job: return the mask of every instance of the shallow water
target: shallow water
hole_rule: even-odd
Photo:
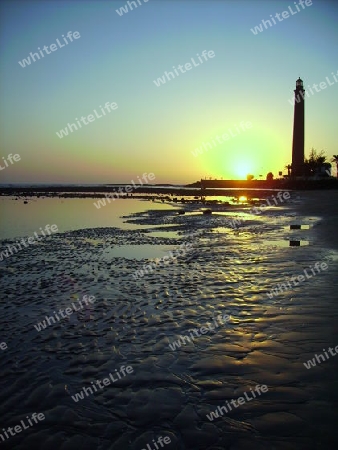
[[[170,436],[172,443],[164,448],[173,449],[243,450],[248,449],[304,449],[332,448],[337,418],[338,389],[336,380],[337,360],[333,357],[308,370],[302,364],[324,349],[338,345],[336,293],[337,253],[322,246],[315,229],[290,230],[288,225],[296,223],[319,223],[319,218],[300,216],[293,205],[288,208],[273,208],[260,216],[246,216],[239,229],[231,229],[226,221],[229,215],[212,215],[212,219],[202,215],[174,216],[171,212],[159,210],[130,216],[124,230],[108,227],[79,229],[57,234],[6,258],[0,265],[2,285],[1,318],[1,341],[5,341],[9,348],[1,352],[1,428],[16,425],[29,414],[43,412],[46,420],[2,443],[3,448],[28,449],[142,449],[160,436]],[[189,241],[193,246],[192,250],[164,267],[160,266],[137,280],[132,275],[146,263],[135,250],[153,247],[167,251]],[[33,326],[60,309],[64,309],[85,294],[96,296],[95,303],[39,332]],[[77,402],[71,397],[96,380],[101,380],[122,365],[133,367],[133,373]],[[268,385],[268,392],[212,421],[206,417],[210,412],[254,388],[258,384]],[[328,269],[271,298],[267,294],[279,284],[319,262],[327,262]],[[171,350],[170,344],[211,322],[219,313],[231,315],[230,321]],[[292,239],[308,241],[308,245],[297,247],[274,245]],[[130,246],[132,259],[120,257],[113,251]],[[176,235],[163,236],[165,229],[176,230]],[[143,231],[155,228],[160,236]],[[170,228],[164,218],[171,216]]]
[[[56,224],[60,232],[98,227],[117,227],[125,229],[136,229],[133,225],[124,222],[122,216],[135,212],[142,212],[149,208],[155,210],[166,210],[170,209],[170,205],[143,200],[127,199],[117,199],[98,210],[93,204],[99,199],[85,198],[27,198],[28,203],[25,205],[23,199],[16,200],[15,197],[0,197],[0,208],[2,212],[0,223],[0,239],[12,238],[30,236],[35,232],[39,232],[41,226],[44,230],[45,224]]]

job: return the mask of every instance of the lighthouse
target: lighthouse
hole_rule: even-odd
[[[292,163],[291,172],[292,176],[300,176],[304,175],[304,103],[305,91],[303,87],[303,82],[299,77],[296,83],[296,88],[294,91],[295,95],[294,108],[293,140],[292,149]]]

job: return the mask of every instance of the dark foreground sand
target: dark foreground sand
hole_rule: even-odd
[[[273,210],[259,217],[248,217],[237,231],[226,227],[225,216],[176,216],[162,211],[130,219],[138,223],[163,224],[165,216],[182,231],[183,240],[158,238],[145,234],[108,228],[58,234],[2,262],[0,268],[2,285],[1,318],[1,340],[7,341],[8,349],[1,352],[1,429],[16,425],[29,414],[43,412],[45,420],[1,443],[2,449],[42,449],[157,450],[151,439],[168,436],[172,440],[163,449],[297,450],[335,449],[338,408],[337,355],[308,370],[303,363],[327,349],[338,345],[337,266],[337,236],[332,236],[337,220],[337,193],[308,192],[296,194],[290,208]],[[132,274],[146,262],[110,257],[109,247],[122,244],[163,243],[178,244],[188,240],[183,233],[204,231],[190,240],[194,250],[165,268],[160,268],[135,281]],[[92,306],[38,332],[33,326],[55,310],[66,307],[83,294],[95,295],[96,301]],[[133,373],[76,403],[71,396],[123,365],[132,365]],[[201,328],[220,311],[231,316],[230,321],[214,331],[200,336],[173,352],[168,345],[191,330]],[[258,385],[267,384],[268,392],[213,421],[208,420],[207,414]],[[266,296],[271,289],[316,263],[326,262],[329,269],[272,298]],[[308,240],[311,245],[296,247],[283,246],[280,241],[288,239]],[[287,230],[291,223],[310,224],[309,230]]]

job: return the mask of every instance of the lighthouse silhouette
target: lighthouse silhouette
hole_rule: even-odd
[[[300,176],[304,175],[304,108],[305,104],[304,99],[304,95],[305,91],[303,87],[303,81],[299,77],[296,81],[296,88],[294,91],[295,95],[294,112],[293,136],[292,153],[292,161],[291,172],[292,176]]]

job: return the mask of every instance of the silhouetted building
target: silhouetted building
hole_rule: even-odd
[[[293,136],[292,155],[292,163],[291,176],[300,176],[304,175],[304,108],[304,103],[305,91],[303,88],[303,82],[299,77],[296,83],[296,88],[294,91],[295,95],[294,114]]]

